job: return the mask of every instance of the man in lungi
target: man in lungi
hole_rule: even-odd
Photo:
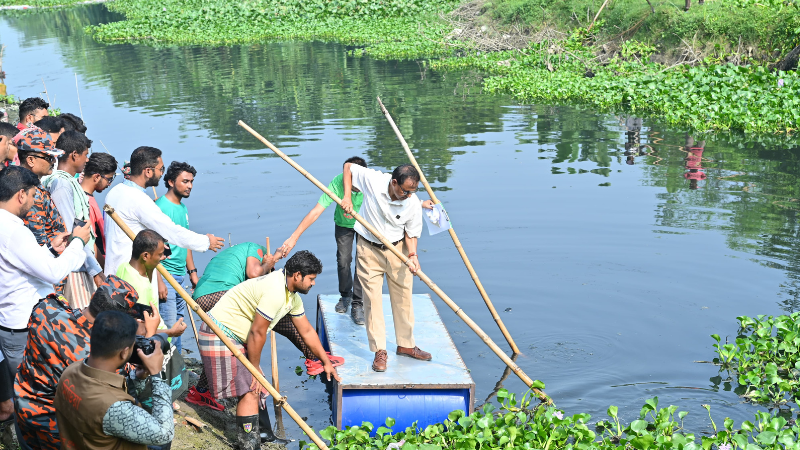
[[[312,253],[304,250],[297,253],[290,258],[283,269],[259,277],[248,279],[229,290],[208,313],[214,322],[249,360],[254,367],[259,367],[261,354],[269,331],[288,314],[292,322],[305,343],[323,364],[323,370],[329,381],[333,378],[341,380],[323,348],[315,331],[305,316],[302,300],[299,294],[307,294],[322,269],[322,263]],[[235,357],[216,334],[204,322],[199,331],[201,357],[212,394],[217,398],[239,398],[236,415],[237,441],[241,450],[252,450],[260,448],[260,441],[274,442],[278,440],[272,431],[266,410],[266,394],[264,388],[239,360]],[[259,430],[259,405],[262,409],[261,416],[265,430]]]

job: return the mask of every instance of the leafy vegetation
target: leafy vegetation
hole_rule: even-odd
[[[699,131],[736,129],[748,132],[791,132],[798,128],[800,121],[800,75],[796,71],[774,73],[759,65],[737,66],[730,64],[713,64],[694,67],[683,66],[670,69],[646,60],[653,48],[645,44],[629,41],[616,56],[603,65],[592,62],[592,51],[580,43],[581,36],[577,34],[563,43],[543,42],[521,51],[485,53],[433,61],[430,66],[435,69],[461,69],[474,67],[494,76],[485,79],[485,90],[496,93],[508,93],[525,102],[548,103],[583,103],[604,111],[625,111],[640,115],[651,115],[671,124],[687,124]]]
[[[733,370],[737,375],[738,382],[744,389],[742,393],[745,397],[756,403],[780,406],[792,401],[797,405],[800,395],[800,312],[789,315],[774,316],[758,316],[754,318],[743,316],[737,318],[740,326],[738,335],[733,343],[722,343],[719,335],[712,335],[718,355],[714,362],[719,364],[725,370]]]
[[[17,6],[26,5],[34,7],[46,7],[69,6],[86,2],[88,0],[0,0],[0,7],[5,6]]]
[[[290,0],[272,1],[260,0],[236,2],[213,0],[118,0],[109,5],[109,9],[125,14],[127,20],[95,26],[88,26],[86,31],[101,42],[144,41],[163,43],[230,44],[266,40],[330,40],[359,45],[382,42],[391,42],[395,57],[421,57],[442,54],[444,50],[437,43],[447,30],[436,14],[455,6],[455,0],[424,1],[420,0],[382,0],[376,1],[354,0],[335,1],[323,0],[308,1]]]
[[[403,450],[481,449],[540,449],[549,450],[564,449],[709,450],[713,448],[719,450],[797,449],[800,427],[796,424],[789,425],[786,419],[763,412],[756,413],[754,421],[745,421],[739,429],[734,429],[734,420],[726,418],[719,429],[711,418],[714,435],[697,437],[683,430],[683,421],[687,411],[678,412],[676,406],[659,408],[657,397],[647,400],[640,411],[639,418],[626,425],[620,421],[617,407],[611,406],[607,411],[609,418],[590,425],[591,416],[586,413],[569,416],[557,408],[541,404],[531,409],[528,393],[519,401],[502,388],[497,395],[502,404],[499,411],[489,402],[480,410],[467,415],[461,410],[452,412],[444,422],[421,429],[413,426],[394,434],[390,433],[395,420],[388,418],[385,425],[375,429],[373,424],[367,422],[341,431],[331,426],[320,432],[321,436],[330,441],[332,450],[397,448]],[[301,441],[300,448],[318,449],[316,445]],[[703,405],[710,413],[710,406]]]
[[[589,31],[589,21],[596,6],[591,0],[503,0],[484,4],[485,14],[504,24],[518,23],[532,31],[551,26],[569,32],[569,39],[540,41],[523,49],[489,53],[477,51],[471,43],[452,40],[452,26],[438,15],[456,7],[457,0],[424,1],[420,0],[302,0],[222,2],[218,0],[116,0],[108,8],[123,13],[127,20],[87,27],[87,31],[100,42],[123,42],[229,44],[278,39],[331,40],[362,46],[353,52],[378,58],[440,58],[429,63],[437,70],[478,69],[493,76],[484,81],[487,92],[507,93],[524,102],[586,104],[603,111],[619,111],[656,116],[671,124],[689,125],[698,130],[741,130],[749,132],[791,132],[798,128],[800,83],[796,72],[772,73],[759,65],[740,65],[780,55],[800,42],[800,16],[796,1],[757,2],[746,0],[714,1],[685,12],[671,5],[659,3],[651,10],[646,1],[620,0],[610,2],[601,19]],[[596,56],[601,42],[620,42],[608,59]],[[696,67],[663,65],[672,61],[699,63]]]

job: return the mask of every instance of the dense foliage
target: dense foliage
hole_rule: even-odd
[[[719,335],[712,335],[718,355],[714,362],[720,364],[724,370],[731,370],[736,373],[738,382],[744,389],[743,395],[754,402],[773,405],[782,405],[788,402],[798,403],[800,396],[800,313],[794,313],[790,315],[774,316],[758,316],[754,318],[743,316],[737,318],[740,326],[738,334],[733,343],[722,343]]]
[[[628,59],[625,48],[606,65],[592,64],[592,52],[574,39],[565,44],[558,55],[551,54],[556,43],[543,42],[523,51],[486,53],[434,61],[431,66],[436,69],[454,69],[476,67],[494,76],[485,79],[485,87],[489,92],[508,93],[525,102],[546,103],[572,102],[588,104],[598,109],[608,111],[624,110],[635,114],[655,116],[669,124],[687,124],[699,131],[736,129],[751,132],[781,132],[794,131],[800,122],[800,75],[796,72],[774,73],[759,65],[737,66],[726,64],[712,64],[694,67],[684,66],[666,69],[660,64],[647,62],[647,45],[629,44]]]
[[[656,0],[615,0],[609,2],[598,18],[606,25],[598,29],[596,23],[593,31],[597,33],[596,41],[600,44],[621,39],[645,42],[656,47],[663,55],[678,54],[689,49],[722,57],[737,53],[744,57],[772,57],[775,50],[787,51],[800,43],[800,2],[793,0],[710,0],[701,5],[695,0],[689,11],[683,11],[684,2],[668,2]],[[487,3],[487,14],[506,24],[517,24],[535,30],[550,27],[568,34],[579,28],[588,28],[602,2],[590,0],[495,0]]]
[[[413,47],[414,52],[400,52],[400,56],[431,56],[442,53],[436,42],[446,31],[445,25],[438,20],[438,12],[452,8],[456,2],[452,0],[425,1],[421,0],[334,0],[301,1],[297,0],[268,1],[264,0],[236,2],[213,0],[118,0],[109,5],[109,9],[124,13],[128,20],[86,28],[88,32],[101,42],[134,41],[146,41],[167,43],[230,44],[272,39],[333,40],[346,43],[363,44],[391,41],[407,47]]]
[[[540,405],[531,409],[527,395],[518,402],[513,394],[501,389],[497,395],[502,404],[498,411],[489,402],[481,410],[468,415],[459,410],[452,412],[442,424],[430,425],[423,430],[413,426],[392,435],[393,418],[386,419],[386,424],[375,429],[373,424],[365,423],[341,431],[332,426],[320,432],[321,436],[331,442],[330,448],[338,450],[355,449],[363,450],[394,448],[402,450],[481,449],[541,449],[548,450],[565,449],[708,450],[724,450],[797,449],[800,426],[793,424],[789,426],[786,419],[761,412],[756,413],[754,421],[745,421],[739,429],[734,429],[733,420],[726,418],[720,428],[711,420],[715,434],[698,438],[693,434],[683,431],[683,421],[687,411],[678,412],[676,406],[659,408],[657,397],[647,400],[640,411],[639,418],[626,425],[618,418],[618,407],[608,407],[608,418],[590,426],[591,415],[585,413],[569,416],[555,407]],[[299,446],[316,450],[318,446],[302,441]]]

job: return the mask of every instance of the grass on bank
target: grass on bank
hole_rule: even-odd
[[[763,67],[778,60],[800,42],[800,11],[797,0],[708,0],[683,12],[683,1],[610,0],[595,24],[591,25],[602,0],[489,0],[476,3],[481,12],[463,25],[446,15],[459,5],[455,0],[278,0],[246,0],[235,2],[216,0],[117,0],[107,6],[127,16],[124,21],[86,28],[99,42],[142,42],[150,44],[230,44],[269,40],[326,40],[361,46],[354,53],[385,59],[443,58],[431,60],[431,67],[440,70],[477,69],[489,75],[484,84],[488,92],[510,94],[522,102],[585,104],[600,110],[654,116],[670,124],[691,126],[697,130],[739,130],[749,132],[792,133],[800,122],[800,82],[796,72],[774,73]],[[472,37],[487,29],[502,41],[504,33],[516,33],[531,42],[526,47],[489,53],[473,40],[459,40],[456,26],[473,27]]]

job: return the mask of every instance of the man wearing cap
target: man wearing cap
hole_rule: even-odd
[[[64,249],[53,245],[54,239],[60,235],[68,235],[69,232],[60,213],[51,197],[50,193],[41,183],[36,187],[33,205],[24,220],[25,224],[33,233],[40,246],[47,247],[54,256],[58,256]],[[50,135],[36,127],[23,130],[15,138],[21,166],[29,169],[41,179],[46,176],[52,174],[56,159],[62,156],[64,152],[55,148],[55,144],[52,140]],[[93,256],[85,260],[86,264],[80,270],[88,273],[95,278],[95,284],[103,281],[98,275],[103,271]],[[55,292],[62,295],[66,279],[55,284]],[[91,256],[91,251],[87,249],[85,253]]]
[[[352,214],[351,191],[354,186],[364,194],[360,215],[398,250],[410,259],[407,267],[374,235],[360,223],[356,223],[354,229],[358,235],[356,272],[361,282],[363,292],[367,334],[370,351],[375,352],[372,368],[378,372],[386,371],[388,358],[382,296],[383,277],[387,278],[397,345],[396,354],[426,361],[431,360],[431,354],[416,347],[413,334],[414,318],[412,299],[413,275],[420,267],[417,255],[417,240],[422,230],[422,215],[421,204],[415,193],[420,179],[419,173],[411,164],[400,165],[390,174],[348,163],[343,170],[344,192],[341,206],[345,212]]]
[[[17,146],[20,166],[28,169],[40,179],[52,173],[56,160],[63,152],[55,148],[55,144],[49,134],[38,128],[34,127],[25,129],[15,136],[14,141]],[[62,218],[51,199],[48,191],[39,183],[35,189],[33,206],[24,220],[26,225],[34,235],[39,245],[47,247],[56,257],[62,249],[54,248],[51,243],[56,236],[65,233],[66,229]]]
[[[57,384],[63,371],[73,362],[85,359],[89,355],[91,328],[97,315],[104,311],[120,311],[134,314],[133,306],[137,301],[137,293],[130,284],[112,275],[108,277],[107,283],[101,284],[92,297],[89,306],[81,310],[72,310],[62,297],[51,295],[41,301],[34,309],[29,323],[30,329],[27,345],[14,385],[17,401],[16,419],[25,442],[30,448],[56,450],[60,448],[60,437],[53,403]],[[152,336],[158,323],[155,317],[147,314],[144,321],[140,320],[139,334]]]
[[[0,348],[9,362],[9,368],[15,374],[21,361],[28,335],[28,322],[33,308],[39,300],[54,292],[53,285],[63,279],[69,273],[80,268],[86,259],[83,248],[89,237],[89,225],[74,228],[71,237],[63,233],[54,239],[53,245],[64,249],[61,255],[57,258],[44,248],[38,245],[35,238],[24,224],[22,218],[26,216],[33,203],[34,192],[39,183],[38,179],[30,170],[17,166],[12,166],[0,171]]]

